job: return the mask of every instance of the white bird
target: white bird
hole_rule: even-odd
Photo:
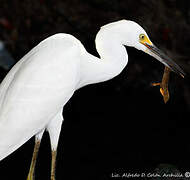
[[[41,42],[28,53],[19,61],[12,68],[0,85],[0,161],[6,157],[21,146],[32,137],[35,136],[35,144],[33,156],[27,180],[34,180],[34,170],[38,151],[43,134],[46,129],[49,133],[50,137],[52,155],[51,180],[55,180],[55,167],[57,147],[63,119],[62,114],[62,110],[64,106],[72,96],[75,91],[80,88],[89,84],[102,82],[110,79],[118,75],[124,68],[127,64],[128,60],[128,55],[124,46],[130,46],[143,51],[154,57],[174,71],[182,76],[185,75],[184,71],[157,48],[153,45],[144,29],[135,22],[127,20],[121,20],[103,26],[97,34],[95,42],[97,50],[100,56],[100,59],[88,53],[85,49],[81,42],[71,35],[62,33],[51,36]]]

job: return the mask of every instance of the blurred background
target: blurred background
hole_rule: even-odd
[[[111,177],[112,173],[121,174],[125,173],[154,172],[161,173],[165,172],[184,173],[190,170],[190,128],[189,124],[190,106],[190,86],[188,77],[184,79],[171,72],[169,84],[170,98],[168,104],[164,103],[159,91],[159,87],[152,87],[151,83],[160,81],[163,74],[164,66],[151,57],[133,48],[127,48],[129,56],[129,63],[122,73],[115,78],[107,82],[88,86],[78,90],[64,108],[64,120],[58,149],[57,166],[57,180],[67,179],[71,180],[78,179],[98,180],[119,179]],[[170,0],[150,1],[142,0],[135,1],[127,0],[55,0],[25,0],[21,1],[17,0],[0,0],[0,79],[2,80],[12,66],[23,56],[41,41],[51,35],[61,32],[70,33],[80,40],[89,52],[97,56],[94,41],[96,34],[101,26],[114,21],[125,19],[136,21],[146,30],[151,40],[184,68],[188,74],[190,70],[190,0]],[[34,140],[33,138],[23,146],[0,163],[0,178],[8,179],[26,179],[28,173],[33,150]],[[42,142],[37,163],[36,174],[36,179],[50,179],[50,163],[51,159],[49,139],[47,132]]]

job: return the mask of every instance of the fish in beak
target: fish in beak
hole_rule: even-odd
[[[178,74],[184,78],[185,74],[185,73],[179,65],[177,64],[163,52],[153,44],[145,34],[141,34],[139,37],[140,41],[140,43],[146,46],[147,48],[146,53],[147,53],[155,58],[162,63],[167,67],[174,72]]]

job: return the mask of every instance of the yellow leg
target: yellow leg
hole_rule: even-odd
[[[40,145],[40,142],[42,141],[39,140],[35,142],[34,150],[32,159],[29,172],[27,179],[28,180],[34,180],[35,179],[34,174],[35,169],[36,161],[37,158]]]
[[[55,180],[55,175],[56,163],[56,159],[57,151],[56,150],[52,150],[52,155],[51,168],[51,180]]]

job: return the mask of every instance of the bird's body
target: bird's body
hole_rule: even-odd
[[[127,63],[127,56],[123,60],[124,63],[119,67],[115,64],[118,63],[118,59],[111,61],[111,59],[102,61],[96,57],[88,53],[80,42],[74,37],[68,34],[60,33],[47,38],[34,48],[19,61],[11,70],[7,75],[1,84],[0,89],[0,159],[2,159],[11,153],[33,136],[49,126],[48,125],[57,114],[62,114],[62,108],[74,93],[74,91],[88,84],[104,81],[113,77],[120,73]],[[118,54],[118,48],[114,51]],[[124,51],[125,55],[127,54],[125,50],[121,47]],[[108,72],[107,69],[111,69],[111,72]]]
[[[80,72],[78,71],[80,64],[80,51],[83,51],[81,44],[70,35],[61,34],[57,34],[43,41],[20,60],[11,70],[1,84],[0,89],[0,155],[0,159],[2,159],[18,148],[30,138],[44,129],[58,113],[62,115],[62,109],[65,104],[71,97],[80,81]],[[67,56],[68,52],[70,56]]]
[[[67,102],[76,90],[86,85],[105,81],[114,77],[122,71],[128,62],[128,56],[124,45],[134,46],[130,39],[143,34],[148,38],[145,31],[138,25],[131,21],[122,20],[105,26],[98,32],[96,39],[96,47],[101,59],[98,58],[88,53],[79,40],[70,35],[60,33],[47,38],[35,47],[18,62],[10,71],[0,85],[0,161],[17,149],[33,136],[36,135],[40,140],[45,129],[49,131],[52,149],[56,150],[63,119],[62,114],[62,109]],[[126,34],[132,32],[133,28],[128,28],[129,24],[137,28],[137,33],[133,32],[133,36],[129,37],[124,41],[123,39]],[[140,50],[147,51],[147,47],[142,44],[135,45],[135,47]],[[133,43],[137,43],[136,39]]]

